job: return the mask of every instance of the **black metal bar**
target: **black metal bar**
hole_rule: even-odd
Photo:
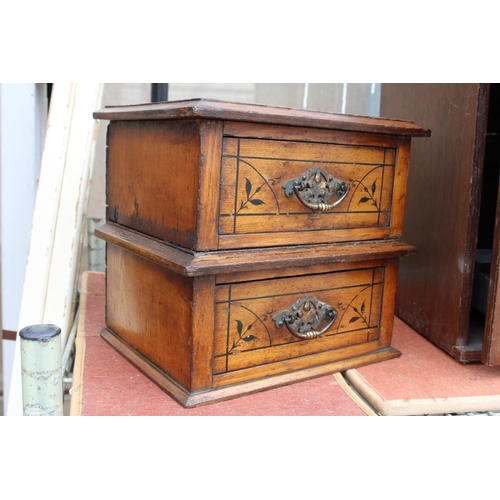
[[[52,93],[53,87],[53,83],[46,83],[47,89],[47,99],[48,109],[50,106],[51,95]]]
[[[168,83],[151,83],[151,102],[155,102],[168,101]]]

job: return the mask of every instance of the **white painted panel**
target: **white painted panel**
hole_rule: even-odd
[[[57,220],[59,212],[62,184],[64,176],[68,143],[76,88],[76,84],[56,84],[52,93],[51,108],[47,124],[46,139],[43,153],[38,190],[31,234],[31,240],[21,312],[16,330],[26,326],[43,322],[51,262],[56,231]]]
[[[4,389],[3,406],[3,410],[4,416],[7,412],[7,404],[9,397],[10,388],[13,362],[15,351],[15,346],[16,342],[12,340],[2,340],[3,362],[3,379]]]
[[[98,122],[92,118],[92,113],[101,107],[103,84],[77,84],[66,157],[66,165],[61,190],[60,202],[47,287],[47,294],[43,319],[43,323],[57,324],[61,329],[61,341],[64,349],[73,319],[76,285],[80,270],[80,261],[85,225],[98,126]]]
[[[84,223],[89,192],[97,132],[97,123],[92,116],[93,111],[101,107],[103,84],[82,84],[66,86],[55,83],[52,99],[35,210],[21,311],[18,328],[37,323],[52,323],[61,327],[61,340],[64,347],[68,333],[71,327],[74,295],[79,272],[79,265]],[[19,343],[16,343],[7,413],[10,417],[22,415],[21,369]]]
[[[37,86],[33,82],[23,84],[1,84],[1,121],[0,132],[1,175],[2,253],[1,257],[2,267],[2,295],[3,329],[17,331],[31,228],[40,158],[40,147],[37,142],[40,138],[40,126],[37,111]]]
[[[47,118],[47,88],[45,83],[26,83],[20,84],[0,84],[0,119],[1,185],[2,249],[1,258],[2,274],[2,327],[6,330],[17,331],[19,318],[34,206]],[[11,376],[15,349],[15,341],[3,340],[2,363],[4,402],[5,413],[9,397]]]

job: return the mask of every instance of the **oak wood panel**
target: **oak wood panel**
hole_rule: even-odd
[[[240,157],[271,158],[297,160],[302,160],[314,162],[356,163],[375,164],[384,164],[384,149],[379,147],[369,146],[365,147],[349,145],[306,143],[290,141],[247,139],[239,139],[230,138],[225,141],[223,152],[224,156],[239,154]]]
[[[195,392],[199,390],[210,388],[212,383],[213,337],[211,333],[214,329],[215,287],[215,276],[208,276],[196,277],[193,282],[193,300],[191,305],[193,317],[191,347],[191,361],[190,365],[191,379],[190,392]]]
[[[311,142],[330,144],[357,145],[396,148],[399,140],[398,136],[385,135],[313,128],[297,127],[248,123],[240,122],[224,121],[223,135],[226,137],[233,137],[263,139]]]
[[[370,268],[385,266],[387,262],[384,258],[380,260],[367,260],[355,262],[334,262],[319,264],[314,264],[304,267],[290,267],[278,269],[270,269],[259,271],[236,272],[229,274],[220,274],[216,276],[216,284],[225,284],[256,281],[265,279],[280,278],[294,276],[313,275],[323,273],[329,273],[339,271],[346,271]],[[228,288],[226,287],[217,287],[217,293]],[[216,300],[219,301],[224,299],[218,299],[216,293]]]
[[[412,119],[433,131],[430,139],[412,141],[411,166],[408,182],[403,240],[418,247],[418,254],[401,262],[397,300],[397,314],[419,332],[450,353],[454,347],[467,345],[474,259],[478,225],[482,151],[481,138],[485,131],[485,90],[480,84],[383,84],[381,98],[381,114],[403,119]]]
[[[109,125],[108,140],[107,191],[107,219],[167,241],[174,242],[182,246],[196,248],[200,159],[200,123],[196,121],[174,122],[147,121],[143,122],[114,122]]]
[[[221,285],[221,289],[231,286],[231,300],[235,301],[252,300],[259,296],[266,297],[284,296],[293,295],[299,293],[307,294],[311,290],[321,290],[342,289],[348,287],[355,287],[364,286],[373,282],[380,282],[382,278],[380,269],[375,270],[365,265],[364,269],[359,269],[329,273],[314,273],[310,272],[302,276],[292,277],[288,277],[281,279],[268,279],[257,282],[243,282],[232,285]]]
[[[193,294],[193,280],[159,266],[128,251],[108,243],[107,249],[106,294],[106,323],[109,328],[135,350],[187,389],[191,389],[191,334],[193,326],[192,312]],[[199,318],[196,323],[199,327]]]
[[[274,247],[279,246],[288,246],[294,243],[305,245],[321,244],[328,243],[337,243],[362,242],[370,240],[380,240],[392,238],[392,231],[390,227],[367,227],[369,228],[338,229],[315,231],[284,231],[276,233],[269,232],[263,233],[254,233],[231,235],[219,235],[219,247],[221,250],[228,249],[257,248],[264,246],[256,243],[259,241],[265,242],[266,246]]]
[[[319,337],[313,345],[310,341],[302,341],[304,345],[298,345],[300,342],[292,342],[280,344],[267,349],[238,352],[232,351],[228,357],[224,356],[219,356],[214,358],[214,377],[219,374],[228,373],[233,373],[253,367],[264,366],[268,367],[272,363],[280,363],[284,361],[288,361],[288,369],[293,368],[290,363],[294,362],[299,367],[303,367],[306,361],[305,357],[322,353],[329,353],[326,358],[329,362],[336,357],[332,352],[338,350],[360,345],[365,345],[369,342],[371,329],[366,328],[361,331],[353,331],[344,333],[340,333],[334,336],[325,336]],[[367,352],[374,349],[371,343],[369,348],[364,347],[363,352]],[[374,327],[373,331],[379,330]]]
[[[212,391],[192,396],[188,402],[191,406],[233,398],[245,394],[250,394],[271,388],[332,373],[341,372],[370,364],[389,360],[402,355],[396,349],[388,347],[366,353],[356,354],[353,349],[348,352],[352,355],[344,358],[339,349],[339,360],[322,362],[325,356],[321,354],[311,356],[312,360],[309,367],[294,370],[295,366],[290,366],[288,371],[283,372],[283,367],[279,368],[277,363],[272,366],[277,368],[273,376],[266,376],[264,367],[256,367],[229,374],[222,374],[214,376],[214,387]],[[280,363],[286,367],[289,361]],[[361,350],[356,348],[356,352]]]
[[[306,366],[311,367],[323,365],[337,361],[352,359],[379,351],[383,358],[380,361],[397,357],[402,354],[395,349],[390,347],[378,349],[380,342],[374,341],[329,351],[312,354],[299,358],[281,361],[264,365],[255,366],[227,373],[214,374],[213,387],[220,387],[225,385],[239,383],[263,377],[273,377],[281,374],[285,372],[291,372],[302,369]],[[390,353],[384,353],[387,349]],[[371,362],[377,362],[376,358]]]
[[[399,120],[357,116],[272,106],[221,101],[210,99],[191,99],[187,100],[126,106],[118,106],[108,107],[94,113],[94,118],[108,120],[175,120],[191,118],[202,118],[287,125],[365,132],[394,135],[423,136],[428,136],[430,132],[413,123]]]
[[[200,126],[199,190],[198,193],[199,198],[197,218],[197,228],[196,249],[201,250],[210,250],[218,247],[217,217],[220,193],[220,169],[223,123],[215,121],[205,121]]]
[[[367,212],[357,213],[315,212],[294,214],[286,213],[278,213],[272,214],[256,210],[251,213],[223,214],[220,219],[219,228],[221,236],[228,237],[238,235],[232,239],[237,242],[240,235],[246,235],[245,241],[249,240],[248,235],[259,234],[259,247],[272,245],[265,239],[268,234],[274,240],[280,235],[282,244],[291,244],[300,241],[309,242],[316,242],[323,239],[327,241],[352,241],[358,239],[350,228],[363,228],[356,233],[364,233],[367,239],[376,239],[379,234],[391,234],[390,228],[372,233],[372,228],[376,230],[381,226],[387,226],[390,220],[389,212]],[[326,237],[320,233],[327,230],[334,231],[332,237]],[[308,233],[305,241],[301,237],[303,233]],[[296,198],[290,202],[300,204]],[[290,240],[290,233],[295,234],[294,238]],[[228,240],[221,238],[221,245]],[[302,206],[295,207],[300,212]],[[254,245],[242,245],[240,242],[239,247]],[[331,230],[332,226],[339,229]]]
[[[398,149],[392,195],[391,223],[391,237],[401,237],[403,228],[406,202],[406,190],[409,173],[410,155],[410,139],[402,138]],[[385,177],[382,181],[385,182]]]

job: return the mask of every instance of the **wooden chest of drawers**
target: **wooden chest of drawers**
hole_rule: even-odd
[[[391,340],[398,258],[413,253],[414,248],[401,242],[411,136],[429,136],[429,132],[407,122],[206,100],[191,100],[104,109],[94,114],[96,118],[111,120],[108,131],[107,186],[107,224],[97,232],[107,242],[106,323],[102,336],[185,407],[216,401],[394,357],[400,354],[389,345]]]

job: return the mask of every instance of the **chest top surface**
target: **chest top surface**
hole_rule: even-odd
[[[186,100],[119,106],[110,106],[95,112],[93,116],[97,119],[110,120],[174,120],[194,118],[200,118],[220,120],[230,120],[254,123],[300,126],[373,133],[421,137],[430,136],[430,130],[425,129],[409,121],[393,119],[342,114],[284,107],[196,98]]]

